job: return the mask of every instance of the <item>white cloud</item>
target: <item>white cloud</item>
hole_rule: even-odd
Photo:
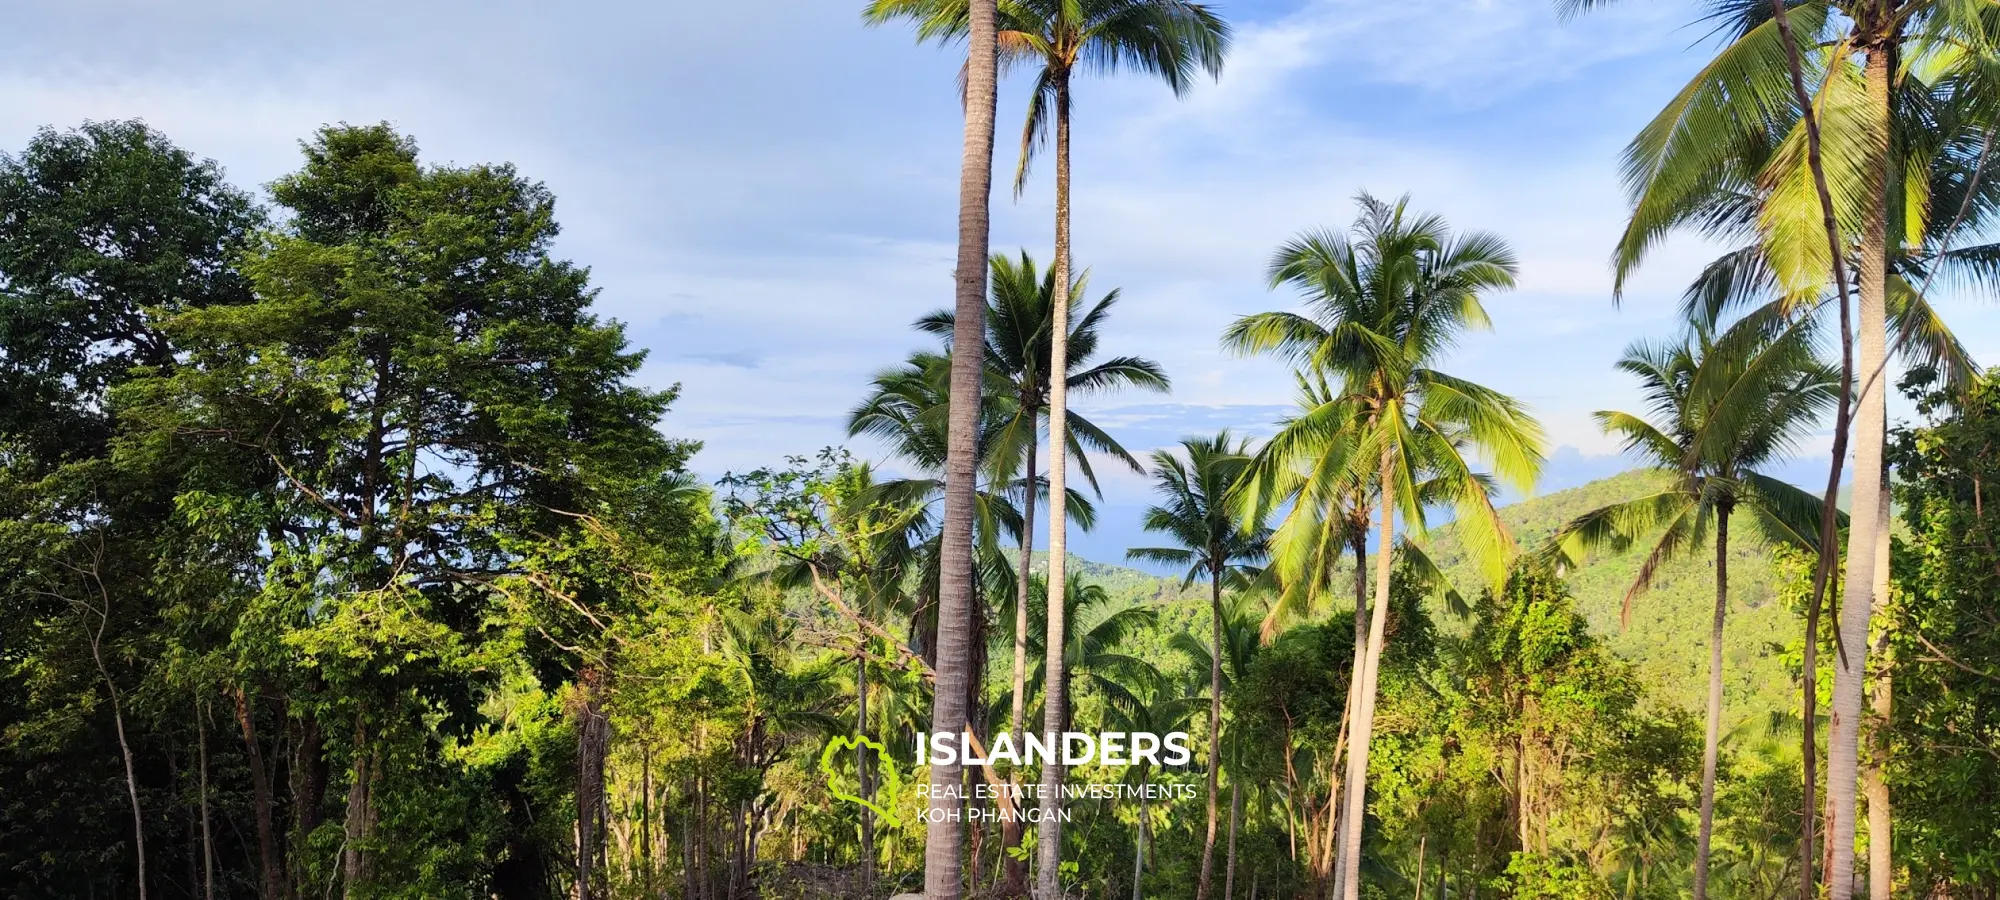
[[[907,323],[950,300],[959,134],[954,51],[911,46],[906,29],[864,29],[851,5],[804,1],[704,5],[597,2],[574,8],[370,1],[366,14],[235,1],[175,5],[86,0],[37,8],[0,39],[0,147],[19,147],[36,126],[140,115],[250,187],[295,167],[297,141],[323,122],[389,120],[417,136],[431,161],[511,161],[558,193],[563,253],[592,267],[604,312],[629,322],[635,342],[652,349],[643,380],[685,386],[667,429],[708,442],[697,464],[710,474],[762,464],[842,440],[841,419],[873,373],[927,343]],[[1412,192],[1417,206],[1508,237],[1523,260],[1520,290],[1491,300],[1496,332],[1468,336],[1449,362],[1454,370],[1520,396],[1541,414],[1553,441],[1586,459],[1614,451],[1588,417],[1591,410],[1629,404],[1630,388],[1609,366],[1630,339],[1668,329],[1679,288],[1713,249],[1688,240],[1658,250],[1614,310],[1607,258],[1626,214],[1616,154],[1705,52],[1687,49],[1696,3],[1630,3],[1564,24],[1546,0],[1311,0],[1241,20],[1225,75],[1179,99],[1145,78],[1091,79],[1078,84],[1075,200],[1078,262],[1093,267],[1098,289],[1125,289],[1103,347],[1161,360],[1176,383],[1174,396],[1095,397],[1079,405],[1141,452],[1224,426],[1256,432],[1291,404],[1292,382],[1281,363],[1225,355],[1216,339],[1233,316],[1295,303],[1263,285],[1270,250],[1304,227],[1346,225],[1354,191]],[[1046,264],[1051,214],[1046,163],[1018,204],[1008,190],[1024,85],[1011,81],[1002,97],[993,240],[996,251],[1026,246]],[[1983,358],[2000,359],[1995,307],[1967,302],[1946,310]],[[1118,476],[1113,504],[1144,504],[1144,484]],[[421,18],[386,34],[372,24],[387,13]]]

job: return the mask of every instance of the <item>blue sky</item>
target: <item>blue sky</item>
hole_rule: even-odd
[[[0,148],[19,149],[38,126],[140,116],[196,154],[219,160],[238,184],[257,187],[297,166],[297,141],[323,123],[388,121],[417,138],[429,162],[510,161],[557,193],[562,254],[592,268],[603,312],[624,321],[649,356],[643,379],[684,388],[667,430],[706,442],[696,466],[711,476],[845,441],[840,422],[871,374],[925,343],[908,322],[950,301],[959,135],[955,51],[915,46],[907,29],[863,27],[855,0],[765,0],[723,3],[418,0],[293,4],[231,0],[35,0],[11,6],[0,42]],[[1467,338],[1449,368],[1524,399],[1540,414],[1557,449],[1544,489],[1572,485],[1625,467],[1589,420],[1591,410],[1631,405],[1631,387],[1610,365],[1629,341],[1670,331],[1677,293],[1711,250],[1689,240],[1662,248],[1615,307],[1606,260],[1626,210],[1616,171],[1619,149],[1697,67],[1707,51],[1694,2],[1639,2],[1565,23],[1545,0],[1247,0],[1220,5],[1238,35],[1224,75],[1181,98],[1142,78],[1088,79],[1077,88],[1075,253],[1098,287],[1123,289],[1104,348],[1159,359],[1176,382],[1173,396],[1088,397],[1078,405],[1137,452],[1222,426],[1262,435],[1291,399],[1282,365],[1222,354],[1216,336],[1234,316],[1293,304],[1262,281],[1269,251],[1300,229],[1347,224],[1355,191],[1413,195],[1415,205],[1509,238],[1522,258],[1521,289],[1488,302],[1496,330]],[[1019,77],[1003,86],[993,247],[1048,257],[1052,212],[1046,176],[1016,202],[1007,189],[1027,86]],[[1129,473],[1106,479],[1105,526],[1072,542],[1086,556],[1114,561],[1133,543],[1147,485]],[[2000,360],[2000,305],[1954,298],[1940,306],[1981,361]],[[1806,482],[1824,464],[1807,458],[1791,468]]]

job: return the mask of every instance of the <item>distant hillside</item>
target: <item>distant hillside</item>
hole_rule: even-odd
[[[1184,589],[1180,578],[1166,578],[1132,568],[1089,560],[1072,554],[1067,554],[1066,573],[1070,579],[1102,586],[1113,599],[1152,602],[1171,602],[1187,598],[1207,598],[1206,589],[1200,585]],[[1035,550],[1030,570],[1039,575],[1047,575],[1048,553]],[[1009,551],[1007,555],[1010,560],[1019,558]]]
[[[1705,702],[1709,630],[1714,608],[1714,545],[1696,549],[1661,568],[1651,589],[1634,600],[1629,627],[1620,628],[1621,606],[1650,544],[1642,542],[1623,553],[1597,555],[1567,578],[1579,611],[1613,650],[1637,665],[1655,696],[1697,712]],[[1803,626],[1776,599],[1776,579],[1769,546],[1759,539],[1747,516],[1732,518],[1729,607],[1725,643],[1725,731],[1747,721],[1764,721],[1772,710],[1791,708],[1795,690],[1779,649]],[[1635,471],[1505,507],[1501,515],[1522,547],[1539,546],[1565,522],[1589,510],[1656,491],[1666,484],[1666,476],[1650,471]],[[1468,599],[1480,595],[1479,576],[1453,541],[1448,527],[1435,535],[1434,555]]]
[[[1613,650],[1636,664],[1655,698],[1697,712],[1706,693],[1707,637],[1714,599],[1712,546],[1666,565],[1655,579],[1654,588],[1635,601],[1629,629],[1620,627],[1620,607],[1649,544],[1618,554],[1605,554],[1588,561],[1568,579],[1579,610]],[[1768,547],[1756,538],[1748,520],[1739,516],[1732,531],[1730,608],[1725,649],[1726,670],[1725,729],[1766,720],[1770,711],[1790,708],[1795,691],[1779,650],[1800,626],[1775,599],[1775,578]],[[1501,515],[1522,547],[1532,547],[1547,539],[1560,525],[1582,512],[1659,489],[1665,479],[1655,472],[1634,471],[1504,507]],[[1071,557],[1072,572],[1086,581],[1103,585],[1116,598],[1168,603],[1170,622],[1205,620],[1201,602],[1207,596],[1201,585],[1184,591],[1178,579],[1166,579],[1135,570]],[[1433,534],[1431,552],[1469,601],[1477,602],[1485,586],[1447,527]],[[1439,608],[1432,611],[1443,629],[1455,632],[1465,627]],[[1037,570],[1045,569],[1045,558],[1038,554]]]

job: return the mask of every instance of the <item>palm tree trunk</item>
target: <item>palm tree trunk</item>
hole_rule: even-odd
[[[1342,730],[1337,739],[1337,745],[1344,743],[1347,737],[1347,729],[1351,726],[1354,700],[1358,696],[1362,679],[1362,661],[1366,655],[1368,602],[1368,587],[1366,565],[1366,533],[1358,536],[1351,545],[1355,558],[1354,589],[1354,641],[1346,708],[1343,714]],[[1344,897],[1345,867],[1335,863],[1333,897]],[[1345,808],[1345,788],[1354,783],[1351,778],[1343,780],[1334,802]],[[1335,824],[1337,846],[1345,848],[1340,834],[1344,829],[1347,821],[1344,813]],[[1339,765],[1338,752],[1333,765]]]
[[[1709,684],[1699,819],[1698,841],[1695,863],[1693,900],[1707,900],[1723,693],[1722,673],[1725,623],[1728,601],[1728,524],[1731,510],[1727,504],[1717,506],[1716,558],[1715,563],[1716,595],[1710,638]]]
[[[1831,852],[1827,878],[1831,900],[1852,900],[1857,826],[1855,819],[1860,729],[1877,538],[1875,527],[1882,498],[1886,417],[1886,304],[1887,284],[1886,172],[1883,164],[1865,166],[1867,204],[1861,229],[1858,378],[1859,393],[1854,424],[1856,439],[1854,490],[1845,572],[1839,621],[1840,651],[1835,663],[1830,725],[1826,822]],[[1877,45],[1866,49],[1865,82],[1876,134],[1887,136],[1889,118],[1891,63],[1889,48]]]
[[[1380,520],[1373,603],[1362,678],[1351,733],[1342,840],[1341,869],[1343,900],[1359,900],[1359,864],[1367,782],[1367,769],[1380,661],[1386,637],[1386,621],[1390,582],[1396,497],[1393,476],[1393,450],[1385,449],[1380,464]]]
[[[1065,671],[1066,625],[1066,489],[1067,445],[1066,378],[1050,376],[1049,474],[1050,484],[1050,556],[1047,581],[1048,602],[1045,685],[1045,730],[1058,737],[1065,726],[1068,702]],[[1070,100],[1067,72],[1056,74],[1056,211],[1050,367],[1052,373],[1066,372],[1070,295],[1070,214],[1069,191],[1070,167]],[[1042,769],[1042,817],[1038,833],[1038,865],[1036,895],[1039,900],[1060,900],[1062,892],[1060,877],[1063,766],[1059,757],[1044,762]]]
[[[1221,727],[1223,630],[1222,587],[1220,566],[1213,566],[1210,571],[1212,632],[1211,657],[1211,696],[1209,722],[1206,828],[1196,895],[1197,900],[1210,900],[1214,852],[1217,835],[1220,758],[1219,736]]]
[[[1012,736],[1014,748],[1018,754],[1025,746],[1025,710],[1031,565],[1035,524],[1035,507],[1038,490],[1037,449],[1036,441],[1031,439],[1025,451],[1026,486],[1022,505],[1024,525],[1020,542],[1020,556],[1018,560],[1012,679]],[[1004,864],[1003,897],[1025,896],[1027,889],[1027,861],[1009,854]],[[1003,822],[1003,843],[1007,849],[1019,848],[1025,835],[1025,823],[1018,819]],[[1010,776],[1018,800],[1020,796],[1021,774],[1018,764]]]
[[[1869,819],[1869,900],[1890,900],[1893,889],[1893,822],[1889,788],[1885,779],[1889,752],[1888,735],[1893,708],[1893,687],[1886,628],[1874,647],[1879,659],[1871,698],[1874,716],[1869,764],[1864,774],[1864,788]],[[1875,526],[1877,537],[1873,592],[1874,617],[1885,623],[1890,596],[1890,498],[1885,483],[1883,500],[1878,508]]]
[[[982,377],[989,242],[991,177],[997,78],[996,0],[971,0],[968,5],[968,44],[955,301],[954,349],[952,354],[940,575],[937,680],[933,693],[932,732],[961,736],[966,724],[972,602],[971,572],[975,481],[977,476],[976,439]],[[960,789],[961,767],[955,763],[931,767],[932,820],[927,824],[925,852],[925,893],[929,900],[956,900],[962,893],[960,802],[954,799]]]
[[[1800,848],[1800,900],[1817,898],[1817,882],[1814,863],[1817,762],[1817,653],[1822,602],[1831,576],[1838,538],[1836,502],[1849,438],[1854,376],[1853,336],[1844,255],[1845,251],[1822,158],[1822,143],[1815,103],[1805,83],[1799,45],[1795,39],[1785,0],[1772,0],[1773,14],[1786,55],[1790,78],[1806,130],[1808,165],[1820,203],[1832,275],[1837,291],[1842,367],[1830,467],[1821,516],[1819,559],[1807,610],[1802,672],[1802,810]]]
[[[1224,900],[1234,900],[1235,896],[1234,888],[1237,866],[1237,840],[1240,828],[1243,800],[1240,783],[1232,775],[1231,794],[1231,807],[1224,880]]]

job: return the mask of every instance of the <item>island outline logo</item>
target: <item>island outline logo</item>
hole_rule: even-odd
[[[901,774],[886,745],[863,735],[834,737],[820,754],[819,769],[826,776],[829,791],[835,799],[858,804],[872,811],[892,828],[901,827],[900,819],[893,811],[869,799],[842,790],[840,786],[840,773],[836,770],[834,762],[836,754],[848,750],[858,750],[865,746],[878,754],[878,766],[881,778],[876,791],[877,797],[894,797],[900,794],[902,786]]]

